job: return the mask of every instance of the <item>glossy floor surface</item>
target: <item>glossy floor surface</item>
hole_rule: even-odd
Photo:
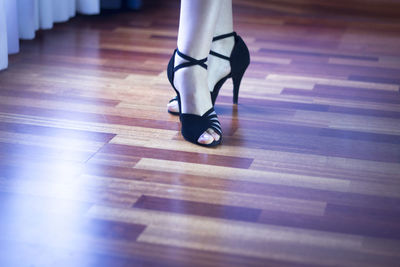
[[[22,52],[11,57],[10,68],[0,74],[0,267],[39,266],[97,266],[398,266],[400,259],[400,22],[396,13],[397,1],[385,1],[385,5],[351,5],[346,1],[291,0],[287,1],[234,0],[235,28],[249,46],[252,61],[243,81],[238,106],[232,106],[231,81],[225,84],[215,107],[224,129],[224,144],[216,149],[203,148],[185,142],[180,135],[178,118],[166,113],[166,103],[174,95],[166,77],[166,64],[176,44],[179,2],[148,0],[141,12],[126,11],[91,17],[80,16],[64,24],[57,24],[54,30],[39,32],[35,40],[22,42]]]

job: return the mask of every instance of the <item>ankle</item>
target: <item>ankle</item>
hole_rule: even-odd
[[[196,114],[200,115],[206,112],[212,105],[210,100],[210,96],[207,81],[207,71],[201,67],[195,66],[190,67],[178,70],[175,74],[174,84],[181,96],[182,108],[182,113],[189,113]]]
[[[187,68],[183,68],[179,70],[175,73],[175,84],[179,91],[182,89],[186,91],[186,92],[195,91],[198,89],[196,88],[202,87],[207,79],[207,71],[204,69],[197,66],[192,66]]]
[[[229,57],[233,49],[235,42],[235,40],[233,36],[232,36],[230,37],[229,37],[212,42],[211,49],[213,51],[226,56]]]

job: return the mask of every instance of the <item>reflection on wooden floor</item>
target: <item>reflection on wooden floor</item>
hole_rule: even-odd
[[[166,113],[166,104],[173,94],[166,77],[166,64],[176,44],[179,2],[151,0],[142,12],[110,13],[93,17],[78,17],[65,24],[57,24],[54,30],[39,32],[37,40],[22,42],[22,53],[11,57],[10,68],[0,74],[0,266],[265,266],[398,266],[400,254],[400,20],[396,18],[396,1],[387,1],[386,5],[349,7],[346,1],[337,1],[329,7],[325,1],[283,1],[279,3],[257,0],[235,0],[235,26],[251,49],[252,63],[242,83],[238,107],[231,105],[231,82],[225,85],[216,106],[225,133],[224,145],[216,149],[207,149],[185,142],[180,135],[178,119]]]

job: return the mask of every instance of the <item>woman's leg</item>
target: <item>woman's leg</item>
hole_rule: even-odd
[[[210,55],[208,58],[208,62],[209,66],[208,71],[208,84],[211,92],[219,80],[229,74],[231,70],[230,62],[224,59]],[[218,0],[221,4],[220,13],[219,11],[218,19],[215,30],[214,35],[215,36],[221,35],[233,32],[233,21],[232,4],[232,0]],[[210,49],[218,53],[229,57],[231,53],[234,46],[234,37],[229,37],[213,42]]]
[[[233,23],[232,4],[232,0],[214,0],[220,4],[219,13],[218,13],[214,31],[213,34],[215,36],[224,34],[229,33],[233,31]],[[207,64],[208,66],[208,87],[210,91],[211,91],[217,82],[222,78],[229,74],[230,70],[230,62],[213,56],[210,56]],[[212,42],[211,47],[212,50],[221,54],[229,56],[231,52],[234,45],[234,38],[230,37],[214,42]],[[180,111],[176,100],[168,104],[168,109],[171,111],[176,112]]]
[[[221,1],[217,0],[181,0],[181,6],[178,39],[178,50],[187,55],[196,59],[206,58],[209,53],[220,8]],[[182,112],[193,114],[202,115],[212,107],[208,84],[208,74],[206,70],[200,66],[194,66],[180,69],[175,73],[174,84],[180,93],[181,97]],[[209,128],[199,139],[199,143],[207,144],[211,143],[215,140],[219,140],[220,136]],[[176,54],[175,61],[176,66],[186,61]]]

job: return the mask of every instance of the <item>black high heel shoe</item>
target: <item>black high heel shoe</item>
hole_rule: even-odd
[[[204,114],[201,116],[199,115],[182,113],[180,95],[179,91],[175,88],[174,83],[174,76],[175,72],[182,68],[198,65],[206,69],[207,71],[207,65],[204,63],[208,60],[206,58],[199,60],[193,58],[181,53],[177,48],[173,54],[170,60],[167,68],[167,72],[168,78],[171,84],[177,95],[176,99],[177,99],[179,107],[180,112],[179,112],[181,124],[181,131],[182,135],[187,141],[203,146],[210,147],[215,146],[221,143],[222,139],[222,132],[220,124],[217,116],[213,106]],[[214,140],[211,144],[203,144],[198,142],[199,137],[209,128],[214,130],[220,137],[218,141]],[[175,67],[174,66],[174,62],[176,54],[186,60],[187,62],[182,63]]]
[[[218,81],[214,87],[211,93],[211,97],[213,106],[214,106],[220,90],[227,79],[232,78],[233,84],[233,103],[236,104],[238,103],[238,97],[240,85],[243,76],[247,68],[250,63],[250,54],[248,49],[242,38],[235,32],[217,36],[213,38],[213,42],[230,37],[234,37],[235,42],[230,57],[225,56],[211,50],[209,54],[229,61],[231,68],[231,72],[227,75]],[[174,112],[168,110],[168,112],[174,115],[179,115],[179,112]],[[170,99],[170,103],[177,100],[177,97]]]
[[[243,76],[246,70],[250,63],[250,56],[249,51],[246,45],[241,37],[234,32],[226,34],[217,36],[213,38],[213,42],[230,37],[234,37],[235,43],[232,51],[230,57],[217,53],[211,50],[209,54],[229,61],[231,68],[231,72],[216,83],[211,93],[212,101],[213,105],[214,105],[220,90],[223,85],[227,79],[232,78],[233,86],[233,103],[236,104],[238,103],[238,97],[240,85]]]

